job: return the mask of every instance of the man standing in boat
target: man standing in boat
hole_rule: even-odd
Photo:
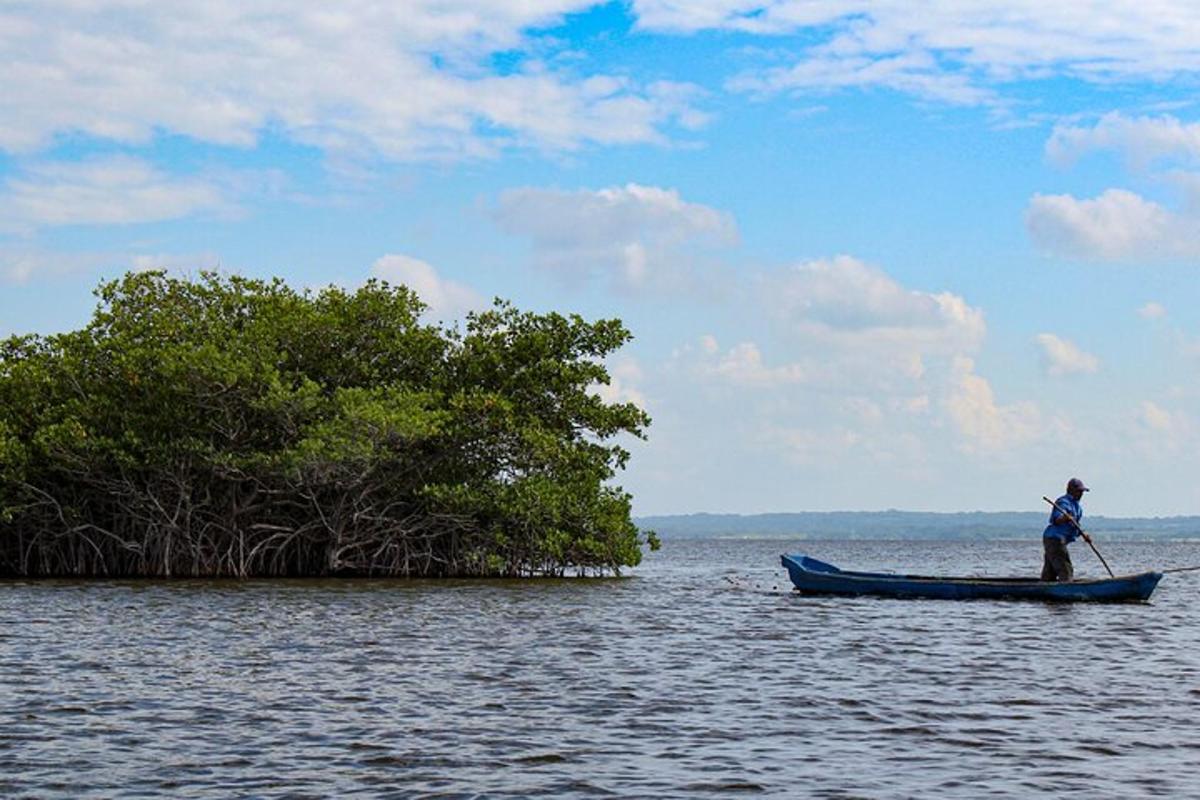
[[[1067,545],[1080,536],[1090,543],[1090,536],[1077,525],[1083,516],[1081,501],[1083,493],[1089,490],[1080,479],[1073,477],[1068,481],[1065,494],[1057,499],[1050,515],[1049,522],[1043,533],[1044,561],[1041,577],[1042,581],[1071,581],[1073,577],[1073,567],[1068,550]],[[1074,524],[1067,515],[1074,517]]]

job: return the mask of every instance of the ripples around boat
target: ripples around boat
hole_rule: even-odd
[[[552,796],[897,798],[901,797],[1200,797],[1200,633],[1196,621],[1200,572],[1166,576],[1149,605],[1104,605],[809,598],[793,594],[777,555],[802,550],[848,568],[948,574],[1033,574],[1040,567],[1040,543],[672,541],[629,576],[618,579],[469,582],[280,582],[0,583],[0,797],[507,797]],[[1200,544],[1107,543],[1104,554],[1119,572],[1200,564]],[[1086,551],[1075,549],[1080,573],[1100,574]]]

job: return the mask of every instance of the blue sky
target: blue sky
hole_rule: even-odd
[[[1089,514],[1200,514],[1200,318],[1200,118],[1194,98],[1200,77],[1200,8],[1174,0],[1042,3],[665,0],[601,3],[582,0],[281,2],[0,1],[0,334],[64,331],[86,323],[96,282],[134,268],[219,269],[257,276],[279,275],[298,286],[357,285],[373,276],[412,285],[431,306],[430,318],[452,320],[500,295],[524,307],[623,318],[637,338],[611,361],[610,397],[642,403],[655,422],[619,482],[635,496],[635,513],[860,509],[969,510],[1034,509],[1076,473],[1090,483]]]

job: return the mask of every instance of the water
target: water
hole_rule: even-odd
[[[967,574],[1032,574],[1040,567],[1040,543],[672,541],[625,579],[524,582],[233,582],[0,584],[0,797],[439,797],[618,796],[715,798],[735,795],[833,798],[986,797],[1175,797],[1200,795],[1200,573],[1168,575],[1148,606],[807,598],[793,594],[777,555],[803,550],[848,568]],[[1104,544],[1105,556],[1118,572],[1200,564],[1200,544]],[[1101,568],[1085,546],[1072,547],[1078,571],[1097,576]]]

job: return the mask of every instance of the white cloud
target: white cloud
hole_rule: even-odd
[[[1040,413],[1034,404],[1027,402],[1010,405],[998,405],[989,381],[975,373],[973,359],[961,357],[954,359],[953,374],[944,403],[948,415],[963,438],[962,449],[971,452],[993,452],[1013,449],[1029,442],[1037,436],[1040,423]]]
[[[1190,361],[1195,360],[1200,360],[1200,339],[1193,337],[1181,329],[1177,328],[1170,333],[1176,351],[1184,358]]]
[[[487,305],[483,297],[468,286],[442,278],[429,263],[403,254],[387,254],[372,264],[371,275],[393,284],[402,284],[413,290],[429,308],[428,313],[445,321],[460,316],[470,310],[482,308]]]
[[[638,387],[645,377],[643,371],[637,360],[631,357],[623,357],[616,360],[607,367],[611,381],[607,384],[598,384],[592,387],[592,392],[608,403],[631,403],[646,411],[650,408],[643,391]]]
[[[30,282],[35,276],[60,275],[82,272],[95,265],[87,259],[80,256],[46,252],[33,248],[3,247],[0,251],[0,284],[24,285]]]
[[[1043,365],[1049,375],[1060,376],[1075,373],[1095,373],[1099,367],[1099,358],[1082,350],[1074,343],[1049,333],[1041,333],[1034,338],[1041,349]]]
[[[1137,315],[1144,319],[1161,319],[1166,317],[1168,312],[1164,306],[1156,302],[1151,301],[1138,308]]]
[[[841,426],[825,426],[818,428],[804,428],[768,426],[761,433],[763,444],[782,449],[794,464],[844,463],[855,455],[858,450],[866,445],[867,441],[861,432]]]
[[[725,351],[712,334],[702,337],[697,348],[685,351],[701,378],[741,388],[744,403],[752,403],[764,429],[796,458],[848,447],[873,464],[907,453],[911,458],[950,431],[963,451],[993,452],[1029,442],[1038,413],[1031,405],[997,405],[987,380],[975,374],[969,354],[978,349],[987,331],[983,313],[950,292],[926,292],[907,288],[879,269],[848,256],[802,263],[760,280],[760,306],[772,328],[771,350],[785,355],[772,360],[756,342],[743,342]],[[798,428],[794,421],[799,413],[808,423]]]
[[[850,396],[843,403],[844,410],[848,412],[861,423],[869,425],[876,425],[884,419],[884,412],[879,403],[864,397]]]
[[[139,272],[159,270],[186,273],[202,270],[219,270],[221,266],[220,258],[214,254],[208,253],[187,254],[183,253],[140,253],[132,256],[129,260],[130,269]]]
[[[1170,433],[1174,426],[1173,415],[1152,401],[1144,401],[1141,405],[1139,411],[1139,420],[1147,427],[1153,430],[1166,433]]]
[[[1200,210],[1200,172],[1192,171],[1185,169],[1169,169],[1154,175],[1162,182],[1176,190],[1181,197],[1185,208],[1192,219],[1198,224],[1200,223],[1196,218]]]
[[[1166,80],[1176,75],[1200,70],[1200,8],[1187,0],[1157,0],[1150,7],[1137,0],[1112,0],[1105,2],[1041,3],[1024,0],[996,0],[986,3],[940,0],[921,3],[918,11],[906,0],[811,0],[633,0],[641,28],[680,33],[716,28],[762,34],[809,32],[820,37],[817,43],[795,54],[794,65],[744,77],[739,85],[758,90],[798,90],[833,89],[848,86],[881,86],[948,103],[985,104],[996,102],[992,87],[1010,80],[1064,76],[1099,82],[1126,79]]]
[[[920,379],[926,370],[926,359],[973,351],[979,346],[987,330],[982,312],[950,292],[930,293],[906,288],[879,269],[846,255],[832,259],[804,262],[762,282],[762,301],[783,334],[805,351],[823,353],[838,360],[840,373],[854,366],[858,379],[876,380],[898,374],[909,380]]]
[[[1070,195],[1034,195],[1026,211],[1026,227],[1035,244],[1043,250],[1070,258],[1110,261],[1157,260],[1193,257],[1200,253],[1200,232],[1190,217],[1173,212],[1158,204],[1126,190],[1110,189],[1092,200],[1080,200]]]
[[[805,262],[759,280],[758,306],[746,308],[749,315],[763,316],[770,329],[769,347],[747,340],[725,349],[711,333],[676,355],[704,384],[733,387],[739,403],[751,410],[765,443],[775,443],[795,461],[847,447],[872,464],[923,456],[925,440],[935,441],[947,428],[968,442],[968,449],[998,449],[1001,429],[1015,439],[1026,410],[979,404],[966,390],[972,387],[957,368],[960,358],[978,348],[987,330],[982,312],[951,293],[929,293],[906,288],[881,270],[850,257]],[[930,396],[952,399],[934,407]],[[845,453],[831,460],[845,464]],[[729,399],[728,392],[710,396]]]
[[[337,153],[363,153],[393,159],[481,157],[513,145],[571,149],[591,142],[603,144],[662,141],[664,127],[678,122],[688,128],[704,121],[691,107],[693,88],[669,81],[641,87],[628,78],[555,71],[544,58],[563,46],[533,33],[595,3],[588,0],[535,0],[501,4],[484,0],[411,0],[398,4],[351,0],[333,6],[270,0],[248,4],[187,0],[159,4],[128,0],[48,0],[33,4],[6,4],[0,12],[0,148],[16,152],[43,149],[57,136],[81,134],[124,143],[146,143],[161,131],[232,147],[252,147],[266,130]],[[491,57],[501,53],[515,57],[507,69],[495,69]]]
[[[679,0],[633,0],[633,7],[639,26],[646,29],[682,33],[691,33],[708,29],[724,29],[763,33],[782,33],[800,26],[824,23],[834,20],[840,12],[841,3],[808,3],[813,12],[805,19],[789,18],[789,13],[800,4],[771,0],[715,0],[683,2]]]
[[[22,177],[8,180],[0,199],[0,227],[16,230],[48,226],[77,225],[133,224],[180,218],[199,212],[230,213],[233,209],[216,184],[197,178],[172,176],[139,159],[126,156],[67,163],[48,163],[31,166]]]
[[[709,333],[694,339],[653,375],[662,379],[655,395],[664,397],[661,425],[680,429],[673,415],[710,420],[724,437],[717,446],[674,444],[690,453],[680,461],[711,459],[714,452],[752,452],[756,476],[787,475],[809,487],[811,503],[842,503],[837,475],[877,476],[884,481],[925,485],[955,474],[983,474],[1024,461],[1044,436],[1057,443],[1069,435],[1069,424],[1042,410],[1008,379],[978,374],[971,354],[980,349],[987,332],[983,312],[952,292],[916,290],[880,269],[848,256],[799,263],[758,279],[759,292],[733,298],[749,336]]]
[[[1158,403],[1147,400],[1141,403],[1134,412],[1137,429],[1136,437],[1138,448],[1151,455],[1161,456],[1165,451],[1177,458],[1180,453],[1194,454],[1196,445],[1195,438],[1197,431],[1195,420],[1184,411],[1169,409]]]
[[[21,285],[27,283],[34,274],[41,271],[42,265],[35,256],[25,253],[6,252],[8,253],[0,253],[0,283],[5,283]]]
[[[1131,164],[1143,166],[1157,160],[1173,158],[1195,160],[1200,157],[1200,123],[1185,123],[1173,116],[1147,117],[1126,117],[1117,111],[1101,117],[1093,126],[1057,125],[1045,146],[1047,157],[1055,163],[1069,165],[1091,152],[1114,151],[1121,153]]]
[[[1156,261],[1189,260],[1200,256],[1200,174],[1186,169],[1175,169],[1154,176],[1159,181],[1175,188],[1184,200],[1180,210],[1174,210],[1126,189],[1109,189],[1093,199],[1079,199],[1070,195],[1037,194],[1030,200],[1025,219],[1027,230],[1036,245],[1047,252],[1073,259],[1109,261]],[[1045,144],[1048,159],[1067,166],[1090,152],[1111,151],[1122,153],[1128,165],[1140,169],[1169,158],[1181,163],[1176,166],[1191,166],[1200,156],[1200,124],[1186,124],[1172,116],[1130,118],[1118,113],[1107,114],[1091,126],[1058,125]]]
[[[787,364],[773,367],[765,364],[758,346],[752,342],[743,342],[734,346],[724,355],[703,360],[700,367],[702,374],[715,377],[734,385],[767,388],[802,383],[806,377],[806,371],[799,364]],[[713,357],[720,349],[713,336],[704,336],[700,342],[703,352]]]
[[[840,424],[828,424],[812,427],[800,427],[793,425],[766,425],[758,435],[761,448],[781,451],[791,464],[817,468],[827,471],[835,464],[847,473],[882,468],[888,475],[900,470],[907,478],[926,471],[928,457],[927,443],[910,432],[884,429],[868,422],[866,428]]]
[[[166,252],[152,253],[134,250],[118,251],[55,251],[42,249],[35,245],[20,246],[0,246],[0,283],[25,284],[35,279],[76,279],[86,282],[97,280],[99,275],[113,276],[128,271],[165,270],[184,275],[193,274],[201,270],[221,268],[221,259],[217,254],[201,252],[191,253]]]
[[[737,241],[737,229],[730,215],[707,206],[684,201],[676,190],[632,184],[599,190],[566,191],[551,189],[525,188],[503,192],[494,211],[494,219],[507,232],[531,239],[536,264],[577,281],[604,274],[619,289],[636,290],[684,276],[704,258],[693,249],[699,245],[728,245]]]
[[[787,67],[769,69],[759,73],[744,74],[730,81],[730,89],[761,94],[806,91],[828,91],[837,89],[881,87],[916,96],[926,100],[955,105],[998,105],[1000,101],[996,94],[990,90],[973,85],[966,76],[941,71],[935,59],[926,53],[913,53],[884,57],[847,57],[839,53],[835,55],[822,54]]]

